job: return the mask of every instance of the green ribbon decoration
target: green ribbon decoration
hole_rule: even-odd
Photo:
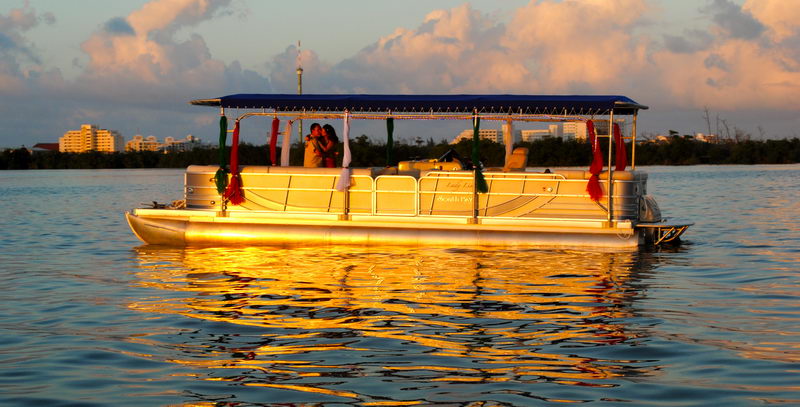
[[[472,161],[474,169],[474,180],[477,192],[482,193],[488,193],[488,186],[480,168],[479,159],[480,143],[479,134],[480,118],[475,114],[473,124],[473,132],[472,155]]]
[[[217,190],[220,195],[224,193],[227,187],[228,183],[227,156],[226,146],[227,130],[227,119],[225,115],[221,115],[219,125],[220,130],[219,137],[219,159],[220,167],[217,171],[214,178]]]
[[[387,133],[386,158],[386,166],[388,167],[392,166],[395,161],[394,155],[393,144],[394,119],[390,117],[386,119]]]

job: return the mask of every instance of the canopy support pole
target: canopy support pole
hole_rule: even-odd
[[[473,186],[472,190],[473,216],[471,223],[476,224],[478,223],[479,209],[478,194],[478,190],[477,186],[478,182],[478,176],[477,172],[479,171],[478,162],[477,144],[479,139],[479,122],[477,110],[474,110],[472,123],[473,125],[473,148],[472,152],[473,170]]]
[[[631,171],[635,170],[635,155],[636,145],[637,123],[638,111],[635,111],[633,115],[632,128],[631,141],[632,139],[631,146]]]
[[[504,167],[507,168],[511,157],[513,152],[514,131],[513,122],[512,118],[508,118],[502,127],[503,135],[503,142],[505,145],[505,158]]]
[[[607,213],[608,227],[612,227],[611,223],[613,215],[612,199],[613,191],[613,169],[611,163],[612,163],[613,137],[613,129],[614,113],[612,108],[609,114],[608,139],[608,154],[607,185]]]
[[[305,140],[304,141],[303,126],[303,122],[302,117],[305,116],[305,109],[303,109],[303,115],[299,116],[301,117],[298,121],[298,135],[300,143],[303,144]]]

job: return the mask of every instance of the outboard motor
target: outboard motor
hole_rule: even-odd
[[[652,223],[660,222],[662,218],[660,209],[654,197],[650,195],[645,195],[640,199],[639,222]],[[645,241],[651,243],[655,242],[657,229],[655,228],[647,228],[643,229]]]
[[[652,223],[661,221],[662,217],[660,209],[654,197],[650,195],[646,195],[642,197],[640,205],[639,222],[645,222]]]

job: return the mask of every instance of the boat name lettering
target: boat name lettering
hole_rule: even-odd
[[[453,203],[472,203],[472,196],[464,196],[442,195],[436,195],[436,202]]]
[[[472,183],[467,181],[447,181],[444,186],[447,188],[460,189],[471,189],[472,187]]]

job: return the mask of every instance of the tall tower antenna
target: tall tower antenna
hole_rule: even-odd
[[[297,91],[298,95],[302,95],[302,79],[303,69],[301,63],[301,43],[298,39],[297,48],[296,64],[297,82]],[[303,124],[302,120],[299,120],[298,131],[299,140],[303,141]]]
[[[298,95],[302,94],[302,79],[303,69],[301,63],[301,43],[298,39],[297,47],[296,66],[296,71],[298,79]]]

